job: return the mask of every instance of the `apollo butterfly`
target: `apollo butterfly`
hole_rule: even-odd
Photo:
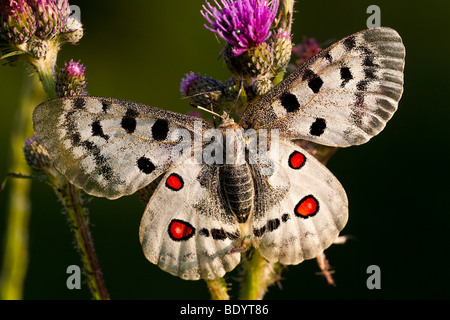
[[[326,167],[291,140],[302,139],[329,146],[345,147],[364,143],[381,131],[396,110],[403,91],[403,76],[405,49],[398,33],[391,28],[374,28],[348,36],[315,55],[264,96],[247,108],[238,124],[226,117],[218,129],[222,139],[203,139],[195,144],[195,132],[206,133],[214,128],[207,122],[197,118],[128,101],[109,98],[83,96],[63,98],[44,102],[35,109],[33,116],[35,135],[54,160],[56,168],[64,174],[70,182],[92,195],[113,199],[134,193],[161,176],[161,181],[147,204],[140,226],[140,239],[145,256],[164,270],[183,279],[214,279],[235,268],[241,258],[241,250],[235,250],[247,239],[267,260],[284,264],[296,264],[319,255],[332,244],[346,224],[348,215],[347,195],[340,183]],[[225,145],[235,145],[239,141],[243,143],[242,161],[233,163],[196,161],[195,153],[207,150],[219,160],[224,158],[218,154]],[[278,132],[280,142],[263,157],[254,159],[250,150],[260,141],[244,134],[249,130],[259,133]],[[179,150],[182,142],[195,148]]]

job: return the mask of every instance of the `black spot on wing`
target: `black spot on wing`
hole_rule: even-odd
[[[323,134],[326,127],[326,120],[322,118],[318,118],[311,124],[310,129],[310,134],[314,136],[320,136]]]
[[[343,41],[343,44],[346,50],[349,51],[353,49],[356,45],[356,41],[354,36],[351,36],[347,38]]]
[[[377,78],[375,71],[377,71],[373,68],[364,68],[363,71],[364,71],[365,79],[372,80],[378,79]]]
[[[113,176],[113,172],[112,168],[108,165],[107,164],[107,160],[101,153],[101,151],[99,147],[92,142],[87,140],[80,143],[94,158],[95,163],[98,168],[98,173],[103,176],[106,180],[112,180]]]
[[[122,128],[128,133],[130,134],[134,132],[136,128],[137,123],[136,118],[138,114],[138,112],[132,109],[128,109],[124,117],[122,118],[121,123]]]
[[[73,145],[75,146],[79,146],[81,143],[81,135],[77,132],[75,132],[71,134],[70,139]]]
[[[237,231],[233,233],[224,231],[222,227],[221,229],[211,229],[211,235],[214,240],[224,240],[228,238],[228,239],[233,240],[237,239],[240,237],[240,233]]]
[[[108,102],[104,101],[102,101],[102,109],[104,113],[107,113],[110,108],[110,104]]]
[[[145,157],[142,157],[137,160],[137,164],[140,171],[146,174],[151,174],[156,168],[154,164],[149,159]]]
[[[366,80],[362,80],[358,82],[356,86],[357,90],[362,91],[367,91],[367,88],[370,82],[371,81]]]
[[[268,220],[266,224],[262,227],[258,229],[254,229],[253,232],[254,236],[257,237],[261,237],[264,233],[269,232],[271,232],[279,228],[280,224],[280,220],[278,218],[274,219]]]
[[[306,81],[307,79],[309,88],[315,93],[318,93],[323,84],[323,80],[316,74],[311,70],[309,69],[307,69],[304,74],[302,78],[302,80]]]
[[[103,129],[99,120],[97,120],[93,122],[91,126],[91,129],[93,136],[98,136],[106,140],[107,142],[109,139],[109,135],[105,135],[103,131]]]
[[[161,119],[157,119],[151,128],[153,140],[154,139],[158,141],[162,141],[166,140],[169,130],[169,124],[167,120]]]
[[[288,112],[294,112],[300,109],[300,105],[297,98],[294,94],[289,93],[285,93],[280,96],[280,100],[281,104],[285,109]]]
[[[340,70],[340,76],[342,81],[341,86],[342,87],[344,87],[349,81],[353,79],[353,76],[349,68],[347,67],[342,67]]]
[[[75,108],[78,109],[82,109],[84,108],[86,103],[86,99],[81,97],[77,98],[73,101],[73,103]]]

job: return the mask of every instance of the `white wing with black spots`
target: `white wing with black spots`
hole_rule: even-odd
[[[385,27],[365,30],[347,37],[321,51],[296,70],[265,96],[247,108],[240,123],[244,128],[267,129],[279,129],[288,139],[303,139],[329,146],[345,147],[364,143],[381,131],[396,110],[403,91],[403,76],[405,49],[401,38],[395,30]]]
[[[170,166],[181,161],[183,155],[179,152],[172,153],[174,146],[180,146],[181,134],[187,135],[183,141],[191,142],[194,130],[194,122],[200,123],[201,131],[210,128],[209,124],[197,118],[151,107],[128,101],[108,98],[81,96],[46,101],[36,108],[33,115],[33,123],[35,134],[39,142],[47,149],[55,163],[56,168],[64,174],[70,182],[92,195],[106,197],[111,199],[130,194],[145,186],[170,168]]]

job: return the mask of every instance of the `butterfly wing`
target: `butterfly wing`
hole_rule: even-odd
[[[247,108],[240,123],[244,128],[267,129],[278,129],[290,139],[303,139],[330,146],[344,147],[364,143],[380,132],[396,110],[403,91],[403,75],[405,51],[401,38],[395,30],[383,27],[361,31],[345,38],[321,51],[296,70],[265,96]]]
[[[301,148],[290,142],[280,140],[279,147],[279,156],[272,154],[269,158],[271,170],[265,170],[264,174],[259,165],[252,166],[253,174],[256,186],[255,209],[251,222],[252,232],[252,240],[255,247],[259,248],[261,255],[270,261],[286,264],[297,264],[304,260],[316,257],[332,244],[346,224],[348,215],[348,204],[345,191],[339,182],[327,168]]]
[[[47,149],[55,163],[56,168],[64,174],[70,182],[92,195],[107,197],[111,199],[130,194],[145,186],[167,170],[174,162],[178,162],[182,156],[180,152],[173,152],[175,146],[180,146],[180,138],[184,135],[183,142],[191,142],[194,129],[194,124],[196,120],[202,131],[211,126],[200,119],[147,106],[133,102],[109,98],[80,96],[63,98],[44,102],[36,108],[33,114],[33,127],[38,141]]]
[[[140,227],[140,239],[144,253],[147,259],[169,273],[187,280],[212,279],[223,276],[227,271],[231,271],[240,262],[240,253],[229,253],[233,248],[239,246],[241,235],[239,224],[220,195],[218,169],[216,165],[211,166],[194,163],[192,159],[188,159],[176,168],[167,172],[151,198],[145,210]]]

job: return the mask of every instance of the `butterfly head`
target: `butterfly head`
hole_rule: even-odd
[[[221,122],[219,128],[222,130],[232,129],[235,130],[239,129],[240,127],[230,115],[224,111],[222,116],[221,117]]]

